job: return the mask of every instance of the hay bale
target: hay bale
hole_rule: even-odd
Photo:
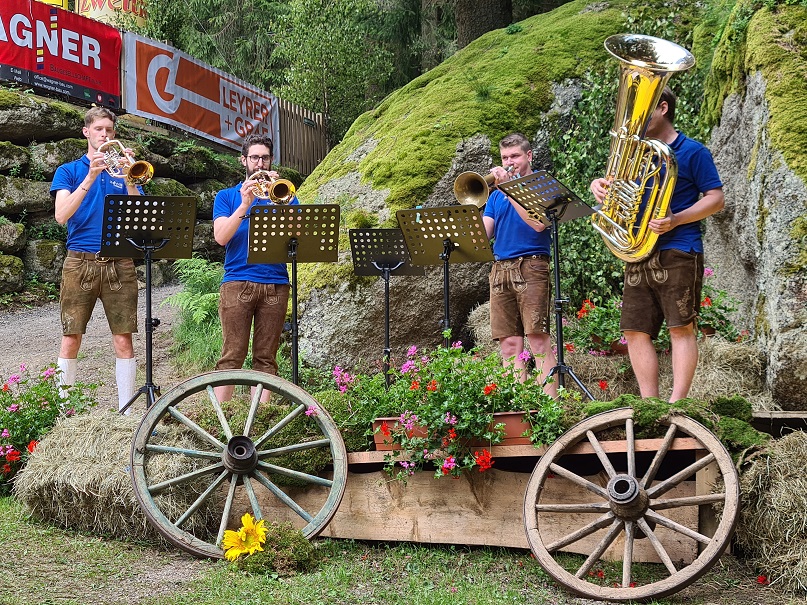
[[[467,329],[471,333],[475,347],[479,347],[482,357],[499,351],[498,342],[492,339],[490,327],[490,303],[488,302],[480,305],[471,311],[467,319]]]
[[[807,457],[807,433],[797,431],[777,440],[771,441],[765,454],[756,458],[742,474],[740,483],[741,493],[740,517],[736,533],[736,541],[746,554],[751,564],[767,576],[772,585],[790,592],[807,592],[807,476],[804,472],[804,461]]]
[[[34,517],[71,529],[95,533],[118,539],[159,543],[163,540],[151,525],[136,498],[129,472],[131,444],[140,419],[109,410],[62,419],[40,443],[24,468],[15,479],[14,493]],[[196,463],[184,456],[166,455],[150,457],[148,469],[151,484],[194,470]],[[177,518],[177,512],[186,510],[204,488],[192,482],[186,482],[160,497],[160,506],[170,519]],[[166,445],[192,448],[196,442],[183,427],[167,425],[160,432]],[[203,512],[193,516],[188,527],[193,531],[210,531],[214,523],[209,509],[219,504],[211,500]]]

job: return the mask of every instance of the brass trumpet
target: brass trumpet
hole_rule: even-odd
[[[143,160],[135,161],[133,157],[125,152],[125,147],[119,140],[109,140],[98,147],[98,151],[104,154],[104,160],[107,166],[106,172],[116,178],[125,178],[128,184],[141,185],[148,183],[153,178],[154,172],[154,167],[148,162]]]
[[[454,183],[454,194],[460,205],[474,205],[481,209],[485,206],[490,193],[490,188],[495,184],[495,176],[491,173],[485,176],[472,171],[466,171],[457,176]],[[509,173],[513,170],[513,166],[509,166],[505,170]]]
[[[296,194],[296,189],[293,183],[289,180],[280,178],[276,179],[270,176],[269,172],[264,170],[259,170],[252,174],[250,179],[258,181],[252,186],[252,191],[255,197],[261,199],[267,199],[276,204],[289,204]]]

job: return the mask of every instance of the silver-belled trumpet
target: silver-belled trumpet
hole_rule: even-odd
[[[296,194],[296,188],[292,182],[286,179],[278,178],[273,178],[268,171],[260,170],[252,174],[250,179],[256,181],[252,188],[252,192],[256,198],[269,200],[276,204],[289,204]]]
[[[128,183],[135,185],[142,185],[147,183],[153,178],[154,172],[154,168],[149,162],[142,160],[137,161],[130,155],[126,153],[126,149],[120,141],[116,140],[109,140],[99,146],[98,151],[104,154],[104,159],[106,166],[106,172],[112,176],[118,178],[125,178]]]
[[[481,209],[486,203],[490,192],[490,188],[495,184],[495,176],[491,173],[485,176],[472,171],[468,171],[462,173],[456,177],[453,188],[455,197],[460,205],[474,205]],[[509,165],[505,170],[509,174],[515,168]]]

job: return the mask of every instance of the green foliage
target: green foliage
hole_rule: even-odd
[[[276,41],[274,57],[287,65],[283,82],[276,91],[280,97],[328,116],[328,133],[331,144],[336,144],[359,114],[375,105],[385,91],[385,83],[392,70],[392,56],[374,38],[374,28],[380,18],[379,4],[372,0],[341,0],[337,2],[323,2],[319,0],[290,0],[287,5],[288,11],[274,22],[275,29],[284,33]]]
[[[715,288],[708,281],[714,274],[713,269],[706,267],[704,273],[704,281],[698,319],[698,327],[712,327],[716,332],[729,341],[738,341],[748,334],[744,331],[742,335],[735,326],[731,319],[731,315],[737,311],[739,302],[729,295],[726,291]]]
[[[168,298],[162,304],[169,304],[179,309],[179,320],[174,329],[174,342],[172,346],[174,361],[178,366],[203,370],[213,367],[220,355],[222,344],[222,333],[218,313],[219,288],[223,273],[223,265],[195,256],[190,259],[178,259],[175,264],[175,272],[184,289]]]
[[[232,564],[233,568],[246,573],[261,575],[268,575],[273,578],[293,576],[299,573],[307,573],[316,569],[319,559],[317,551],[308,539],[288,522],[284,523],[270,522],[265,524],[266,530],[266,543],[263,549],[249,556],[237,558]]]
[[[66,388],[64,395],[59,391],[58,370],[50,365],[33,377],[24,362],[18,372],[10,375],[0,388],[0,494],[10,493],[11,482],[35,449],[38,443],[51,429],[59,418],[82,413],[97,403],[94,393],[98,386],[78,383]]]
[[[67,226],[58,224],[53,218],[33,226],[28,226],[28,235],[29,239],[34,239],[51,240],[63,242],[67,242]]]

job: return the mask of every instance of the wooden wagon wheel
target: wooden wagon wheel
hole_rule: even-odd
[[[622,408],[593,416],[578,423],[558,439],[539,460],[527,485],[524,507],[525,530],[532,552],[546,572],[570,591],[585,597],[618,601],[646,600],[672,594],[697,580],[714,564],[727,546],[737,520],[739,500],[738,476],[730,456],[717,438],[702,425],[683,415],[672,416],[668,421],[668,429],[657,450],[638,461],[632,409]],[[694,438],[704,448],[705,454],[680,470],[664,468],[669,476],[659,480],[659,471],[671,453],[676,436]],[[706,536],[671,519],[669,515],[677,512],[698,512],[700,506],[718,506],[722,515],[713,536]],[[668,492],[713,462],[719,468],[712,493],[677,497]],[[634,549],[638,540],[648,540],[662,564],[660,579],[639,577],[634,573]],[[579,502],[561,503],[548,501],[546,493],[554,475],[588,490],[594,496]],[[604,580],[596,565],[603,553],[618,538],[624,541],[620,581]],[[691,564],[675,563],[659,537],[665,527],[675,539],[697,544],[702,550]],[[570,463],[560,460],[578,442],[588,442],[595,453],[593,468],[569,470]],[[607,455],[598,433],[611,432],[624,429],[626,453]],[[593,541],[594,547],[583,563],[559,552],[582,540]],[[550,524],[562,528],[564,536],[546,544],[542,538],[542,523]],[[599,474],[603,479],[599,483],[591,480],[589,476]]]
[[[240,517],[247,511],[262,519],[261,497],[274,498],[295,513],[294,517],[306,537],[313,537],[323,530],[335,513],[344,492],[347,473],[347,454],[338,428],[326,411],[304,390],[280,378],[252,370],[223,370],[200,375],[177,386],[158,399],[145,415],[135,435],[131,450],[131,472],[136,496],[148,519],[167,540],[186,551],[197,556],[219,558],[224,555],[220,545],[227,526],[240,527]],[[319,510],[305,510],[278,485],[291,482],[321,493]],[[214,394],[214,386],[241,385],[251,388],[241,398],[235,397],[232,402],[220,403]],[[312,456],[332,474],[330,478],[313,474],[301,463]],[[261,403],[261,394],[266,398],[268,392],[269,402]]]

